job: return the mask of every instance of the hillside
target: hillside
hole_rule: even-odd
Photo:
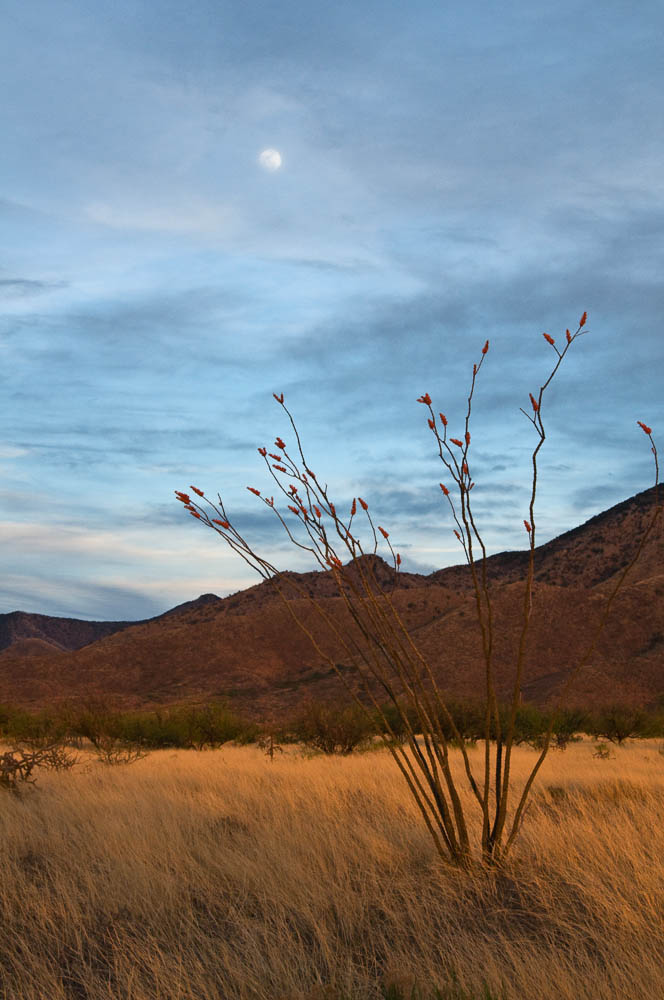
[[[0,655],[0,700],[35,706],[57,699],[103,693],[126,705],[156,705],[185,700],[226,697],[255,716],[289,710],[308,697],[327,699],[344,695],[339,679],[297,626],[272,582],[264,582],[224,599],[209,593],[142,623],[86,622],[20,613],[3,616],[1,637],[13,636]],[[601,614],[605,597],[635,551],[653,505],[653,489],[631,498],[536,549],[532,628],[527,650],[524,698],[541,703],[554,696],[583,652]],[[664,694],[664,538],[661,519],[619,598],[595,652],[570,693],[572,700],[650,702]],[[392,571],[379,557],[367,557],[381,585],[393,587],[392,598],[410,633],[428,659],[439,683],[455,696],[473,695],[481,684],[483,670],[468,566],[450,567],[427,576],[404,573],[395,585]],[[520,621],[527,552],[503,552],[487,559],[487,569],[494,601],[496,665],[506,691],[510,684]],[[290,606],[315,633],[324,651],[348,668],[338,642],[321,623],[307,596],[314,597],[342,630],[349,627],[330,572],[284,573],[284,584],[296,583],[304,594]]]

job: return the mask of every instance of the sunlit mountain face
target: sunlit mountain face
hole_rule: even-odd
[[[222,599],[209,593],[144,622],[92,622],[15,612],[0,617],[0,700],[34,707],[62,699],[103,695],[121,706],[149,706],[223,697],[254,717],[288,713],[309,699],[337,701],[348,696],[330,661],[339,666],[351,685],[355,682],[351,663],[322,619],[320,610],[349,635],[352,628],[332,572],[288,573],[280,580],[261,583]],[[591,642],[608,598],[635,555],[656,509],[652,489],[619,504],[535,550],[533,608],[522,693],[525,700],[545,705],[558,695]],[[591,658],[575,680],[570,697],[575,704],[600,704],[605,700],[650,704],[661,695],[664,622],[664,544],[661,531],[653,530],[628,574]],[[449,567],[430,574],[400,573],[379,557],[366,556],[361,571],[372,576],[376,591],[388,594],[411,638],[430,665],[441,688],[457,697],[474,697],[482,686],[483,662],[472,579],[468,566]],[[487,559],[487,578],[494,611],[494,650],[500,692],[507,693],[513,680],[516,651],[522,620],[528,554],[524,550],[500,553]],[[318,650],[296,624],[283,598],[320,645]],[[360,569],[344,568],[350,583]]]

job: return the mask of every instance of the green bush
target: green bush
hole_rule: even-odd
[[[298,739],[307,746],[327,754],[348,754],[357,749],[368,744],[375,732],[372,718],[363,711],[359,705],[329,704],[310,702],[303,709],[291,728]]]
[[[620,745],[628,739],[635,738],[645,738],[648,732],[648,727],[650,719],[646,712],[640,709],[615,705],[602,709],[592,715],[590,726],[592,735],[596,738],[601,737],[612,743]]]

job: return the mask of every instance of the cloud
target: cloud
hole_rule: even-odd
[[[90,580],[76,580],[54,573],[47,577],[16,573],[4,574],[0,587],[0,608],[3,613],[19,610],[29,613],[44,614],[56,617],[68,617],[86,620],[113,621],[136,621],[161,613],[161,606],[141,589],[123,585],[103,585]],[[113,612],[114,617],[109,617],[109,610]]]
[[[0,111],[6,198],[0,202],[6,253],[0,293],[6,307],[0,324],[1,384],[5,397],[3,519],[26,519],[3,544],[16,574],[27,558],[37,587],[66,575],[107,586],[112,607],[127,607],[133,587],[158,601],[160,577],[169,601],[200,579],[243,577],[168,504],[174,488],[219,487],[239,523],[284,566],[298,560],[264,511],[252,507],[243,486],[268,482],[254,449],[280,435],[293,442],[287,416],[271,400],[283,390],[303,436],[307,458],[345,504],[360,490],[395,536],[409,541],[408,559],[454,560],[437,483],[447,478],[416,397],[428,390],[460,438],[472,368],[486,337],[492,344],[474,394],[472,425],[475,508],[492,547],[519,546],[522,503],[528,493],[533,432],[519,412],[557,361],[541,331],[561,340],[587,308],[590,334],[575,344],[546,398],[547,439],[541,467],[541,514],[552,532],[570,526],[611,494],[624,499],[650,474],[635,420],[664,427],[660,386],[664,202],[661,192],[661,10],[650,3],[635,17],[618,3],[585,13],[585,32],[577,31],[577,3],[565,0],[542,13],[517,0],[487,12],[485,4],[326,4],[296,0],[220,6],[212,0],[188,8],[168,0],[158,16],[149,0],[121,0],[102,18],[94,7],[34,0],[4,27],[12,58],[0,64],[0,82],[13,97]],[[284,152],[283,168],[269,177],[255,159],[269,145]]]
[[[0,298],[18,298],[20,299],[29,298],[62,288],[67,287],[67,282],[63,281],[51,282],[33,279],[17,279],[0,279]]]
[[[123,198],[121,202],[90,202],[84,209],[85,216],[92,222],[115,229],[159,233],[188,234],[223,234],[227,236],[235,232],[237,222],[232,206],[189,198],[185,203],[180,198],[175,205],[170,199],[161,204],[153,200],[147,206],[143,200],[133,203]]]

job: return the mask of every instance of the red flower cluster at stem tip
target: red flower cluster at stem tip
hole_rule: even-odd
[[[227,521],[216,519],[212,519],[214,523],[219,525],[225,529],[229,529],[231,524]]]
[[[322,515],[320,510],[317,505],[313,505],[313,509],[315,514],[318,519],[320,519]]]
[[[389,533],[383,528],[380,526],[378,526],[379,530],[383,536],[383,537],[387,539],[389,537]]]
[[[354,498],[351,506],[350,513],[351,517],[355,515],[357,510],[356,499]]]
[[[270,453],[269,452],[269,456],[278,462],[282,462],[282,456],[278,454]]]
[[[204,492],[196,488],[197,487],[190,486],[190,489],[194,492],[199,496],[204,497]]]
[[[530,523],[526,520],[524,518],[524,525],[527,532],[530,533],[532,529]]]
[[[572,339],[572,337],[571,333],[569,329],[566,329],[566,334],[567,344],[571,343]]]
[[[464,460],[462,464],[462,472],[464,475],[468,475],[468,466],[466,461]]]
[[[178,499],[185,504],[190,504],[190,499],[189,495],[180,491],[174,491]]]
[[[358,497],[358,501],[360,504],[363,510],[368,510],[368,504],[360,497]]]
[[[420,397],[416,400],[420,403],[426,404],[427,405],[431,405],[431,398],[429,394],[425,393]]]
[[[286,447],[285,443],[280,437],[276,437],[275,443],[276,447],[277,447],[283,451]]]
[[[191,516],[193,516],[199,519],[201,518],[201,514],[194,510],[189,512],[193,515]]]
[[[637,421],[637,423],[647,435],[651,435],[653,429],[641,421]]]
[[[539,404],[535,399],[532,393],[529,394],[534,413],[539,411]]]
[[[463,443],[459,439],[450,439],[451,442],[459,447],[463,447]]]
[[[579,327],[583,327],[585,325],[587,318],[587,313],[588,312],[584,311],[579,322]]]
[[[429,417],[427,421],[431,430],[434,430],[435,427],[434,420],[430,418]]]
[[[488,352],[489,346],[489,341],[488,339],[485,343],[484,347],[482,349],[482,354],[484,355]]]
[[[273,468],[274,468],[278,471],[285,473],[287,472],[286,468],[278,464],[274,463],[273,464]]]
[[[259,455],[260,453],[262,457],[265,457],[267,454],[266,448],[260,447],[258,449]]]
[[[188,503],[186,504],[185,505],[185,509],[189,509],[188,510],[193,512],[196,509],[190,504],[192,503]]]
[[[258,489],[251,487],[247,487],[248,490],[257,496],[260,496],[260,492]]]
[[[454,533],[459,541],[461,541],[461,536],[457,530],[455,529],[454,528]]]
[[[399,553],[397,553],[396,556],[396,560],[397,566],[400,566],[401,564],[401,557]]]
[[[278,395],[274,392],[273,395],[275,399],[278,403],[283,404],[284,400],[284,396],[282,391],[282,393]]]
[[[295,514],[298,515],[299,512],[297,507],[296,507],[292,505],[288,505],[289,509]]]
[[[467,445],[469,445],[471,440],[471,436],[469,431],[467,431],[465,435],[466,446]]]
[[[444,484],[440,483],[440,487],[444,495],[447,496],[449,495],[449,491]]]
[[[447,419],[443,413],[439,413],[439,416],[442,423],[444,427],[446,427],[448,422]]]
[[[546,339],[549,344],[554,345],[555,343],[554,338],[553,338],[547,333],[543,333],[543,337]]]
[[[334,504],[330,502],[329,504],[329,508],[331,513],[333,517],[336,517],[336,511],[335,506]]]
[[[289,489],[290,492],[292,493],[296,493],[298,488],[294,484],[290,484]]]

